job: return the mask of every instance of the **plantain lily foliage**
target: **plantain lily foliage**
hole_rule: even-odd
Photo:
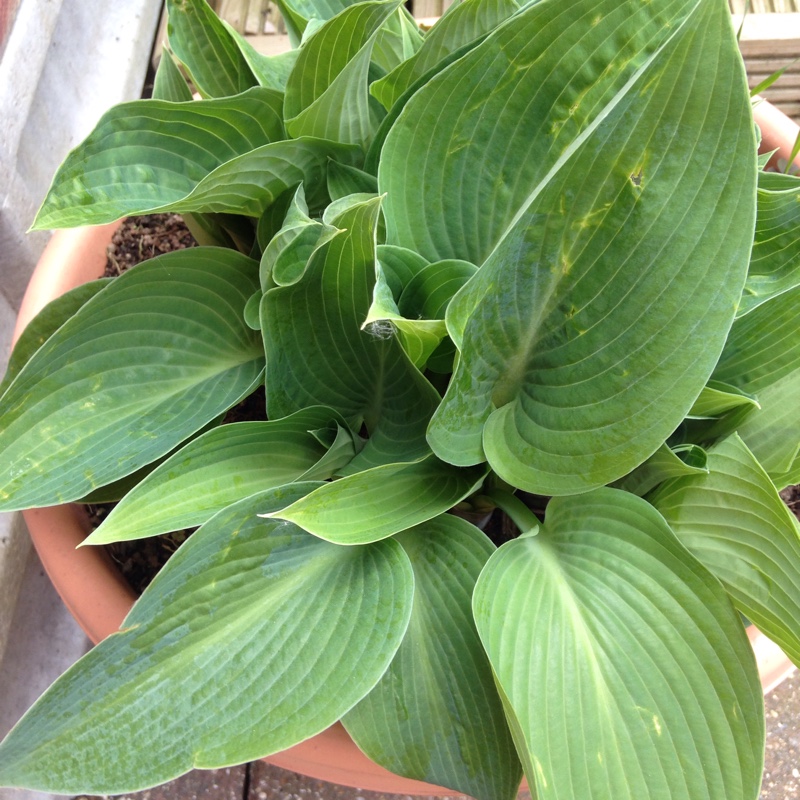
[[[37,229],[96,224],[164,209],[182,213],[203,246],[151,259],[114,280],[87,284],[47,306],[19,342],[0,392],[0,510],[11,510],[108,497],[121,501],[86,543],[96,545],[200,526],[146,590],[120,629],[58,679],[0,745],[0,784],[61,793],[122,793],[158,784],[190,770],[236,764],[281,751],[340,721],[365,754],[391,771],[485,800],[512,800],[524,772],[534,798],[755,800],[763,767],[764,725],[760,683],[741,614],[754,622],[800,664],[800,532],[777,491],[800,480],[800,382],[800,178],[764,172],[743,68],[726,0],[461,0],[424,34],[397,0],[280,0],[295,50],[263,57],[199,0],[168,0],[168,38],[152,98],[116,106],[61,166],[36,220]],[[515,532],[501,547],[457,512],[494,510]],[[267,419],[220,424],[225,411],[265,386]]]

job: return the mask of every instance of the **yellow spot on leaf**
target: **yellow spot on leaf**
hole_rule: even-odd
[[[662,732],[660,721],[658,717],[654,715],[652,720],[655,731],[658,736],[661,736]]]

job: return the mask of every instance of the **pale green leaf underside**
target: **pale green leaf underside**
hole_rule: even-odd
[[[289,506],[275,513],[276,517],[288,520],[321,538],[342,545],[362,544],[382,539],[442,514],[479,488],[486,475],[485,467],[456,468],[431,456],[416,463],[389,464],[365,470],[325,485]]]
[[[35,353],[0,401],[0,450],[3,469],[0,479],[0,506],[5,510],[49,505],[79,499],[95,488],[110,483],[159,458],[250,392],[264,369],[263,352],[256,334],[242,322],[245,300],[257,289],[257,263],[233,251],[214,248],[194,248],[162,256],[140,265],[111,282],[72,317]]]
[[[167,0],[169,45],[180,61],[184,64],[200,94],[206,97],[222,97],[236,95],[256,85],[256,80],[237,44],[223,23],[204,0]]]
[[[0,387],[0,398],[3,395],[12,381],[31,357],[57,329],[76,313],[84,304],[107,285],[110,280],[104,278],[81,285],[52,301],[34,317],[24,330],[17,341],[11,354],[7,368]]]
[[[790,471],[800,448],[800,438],[795,417],[796,399],[800,390],[800,326],[797,321],[797,310],[800,299],[800,286],[770,299],[734,323],[713,377],[755,397],[760,407],[748,413],[737,426],[740,436],[773,479]]]
[[[663,515],[681,541],[724,585],[739,610],[780,646],[794,662],[800,664],[800,639],[797,622],[800,617],[800,533],[796,519],[783,502],[767,475],[739,437],[734,435],[709,450],[709,475],[679,478],[664,485],[649,499]]]
[[[291,524],[260,519],[255,512],[293,500],[310,486],[296,483],[292,488],[259,494],[221,512],[191,537],[156,578],[125,621],[123,629],[100,644],[55,683],[0,747],[0,783],[68,794],[129,792],[164,782],[195,767],[212,768],[246,762],[289,747],[327,728],[367,693],[387,668],[405,633],[412,605],[413,575],[407,556],[396,542],[387,541],[356,548],[340,548],[308,535]]]
[[[702,419],[715,418],[727,413],[736,409],[748,408],[757,409],[759,405],[756,399],[743,393],[735,387],[711,379],[705,386],[693,404],[687,416],[688,418]]]
[[[517,794],[522,772],[495,687],[492,673],[472,619],[470,597],[479,572],[494,549],[487,537],[462,519],[446,514],[396,536],[411,560],[415,579],[414,604],[408,630],[398,652],[379,684],[342,719],[349,734],[369,757],[392,772],[456,790],[481,800],[512,800]]]
[[[282,115],[282,94],[269,89],[255,88],[236,97],[177,104],[159,100],[141,100],[118,105],[106,113],[89,136],[69,155],[59,169],[34,223],[34,228],[63,227],[109,222],[126,215],[171,207],[190,194],[217,168],[242,155],[284,138]]]
[[[456,155],[432,153],[428,160],[445,184],[468,185],[457,197],[470,196],[473,178],[451,171],[494,162],[476,151],[491,146],[505,111],[494,104],[508,102],[516,117],[531,119],[529,156],[552,172],[498,185],[492,196],[514,219],[506,229],[493,232],[486,226],[503,222],[485,202],[471,237],[486,234],[473,254],[479,256],[501,236],[479,272],[449,304],[447,327],[461,351],[458,368],[429,430],[429,443],[441,459],[464,465],[486,459],[505,481],[535,493],[560,495],[584,491],[619,479],[651,455],[683,419],[708,378],[722,348],[745,277],[754,218],[755,144],[740,60],[724,2],[611,3],[582,1],[567,6],[542,2],[530,7],[413,97],[387,140],[388,160],[378,176],[386,181],[389,240],[407,244],[395,216],[404,206],[389,202],[399,178],[415,190],[417,207],[429,210],[435,196],[394,162],[400,144],[426,130],[426,140],[443,139]],[[602,80],[588,80],[585,52],[596,47],[602,52],[622,20],[631,40],[617,43]],[[442,131],[425,126],[433,105],[442,121],[445,89],[465,103],[463,114]],[[548,67],[574,93],[569,113],[547,93]],[[463,222],[468,209],[451,209],[444,228],[435,211],[427,229],[438,235]],[[551,48],[533,60],[551,25],[564,32],[564,47]],[[599,19],[570,46],[572,27],[563,25],[591,14]],[[480,69],[475,102],[468,102],[455,83],[467,85]],[[435,246],[419,240],[424,256]],[[545,117],[533,112],[550,102]],[[502,153],[514,152],[504,140]]]
[[[763,761],[763,702],[754,659],[741,623],[721,586],[681,544],[652,506],[631,494],[602,488],[583,496],[551,500],[545,524],[537,536],[518,539],[503,546],[488,562],[476,585],[473,606],[478,629],[498,680],[514,714],[528,764],[528,780],[540,800],[590,800],[594,798],[680,800],[752,800],[758,795]]]
[[[313,433],[337,421],[338,414],[316,406],[280,420],[233,423],[216,428],[195,439],[170,457],[127,494],[88,538],[85,544],[98,544],[142,538],[202,524],[223,508],[258,492],[302,479],[323,458],[327,450]],[[352,446],[348,458],[343,450],[339,454],[344,460],[328,462],[328,471],[314,476],[318,480],[328,478],[354,455]]]
[[[370,434],[369,442],[348,468],[355,471],[377,465],[417,459],[429,454],[424,431],[440,396],[408,360],[396,339],[379,337],[361,329],[370,304],[375,275],[375,226],[381,200],[369,199],[355,204],[333,219],[324,220],[342,231],[314,254],[301,279],[291,285],[271,289],[264,294],[261,317],[267,355],[267,403],[270,418],[284,416],[310,405],[324,405],[339,411],[357,431],[364,422]]]
[[[614,484],[614,487],[642,496],[664,481],[685,475],[707,474],[706,453],[700,446],[688,444],[671,448],[665,443],[646,461],[630,474]]]
[[[759,188],[757,196],[757,217],[755,235],[748,275],[737,314],[743,316],[765,301],[800,284],[800,203],[800,179],[791,176],[794,186],[776,192]]]

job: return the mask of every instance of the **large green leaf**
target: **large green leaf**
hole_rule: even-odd
[[[425,75],[451,53],[485,36],[501,22],[520,8],[516,0],[497,0],[488,4],[482,0],[464,0],[431,29],[416,54],[406,60],[386,76],[370,85],[370,91],[387,109],[391,108],[400,96],[418,80]]]
[[[69,154],[59,169],[34,223],[34,228],[63,227],[109,222],[127,215],[171,208],[195,189],[213,170],[243,154],[284,138],[282,115],[282,94],[269,89],[254,88],[237,97],[178,104],[160,100],[140,100],[118,105],[106,113],[86,140]]]
[[[398,0],[371,0],[350,6],[322,26],[303,46],[286,86],[285,114],[287,131],[294,137],[313,136],[366,147],[377,128],[378,121],[370,104],[368,81],[371,53],[380,28],[398,8]]]
[[[233,37],[205,0],[167,0],[169,45],[175,54],[185,66],[199,92],[206,97],[221,97],[238,94],[257,85],[257,81]]]
[[[800,639],[797,622],[800,617],[800,530],[794,516],[781,499],[770,479],[739,437],[734,435],[709,450],[709,474],[682,477],[665,484],[648,498],[663,515],[684,545],[722,582],[739,610],[768,636],[781,646],[794,662],[800,664]]]
[[[257,335],[241,319],[246,299],[258,288],[257,263],[233,251],[213,248],[194,248],[162,256],[140,265],[109,283],[38,349],[0,400],[0,508],[6,510],[49,505],[79,499],[97,487],[112,482],[159,458],[251,391],[263,370],[263,355]]]
[[[125,496],[87,540],[87,545],[142,538],[202,524],[223,508],[258,492],[303,479],[325,456],[327,450],[314,433],[336,422],[337,415],[326,408],[317,407],[303,410],[281,420],[241,422],[217,427],[189,443],[161,464]],[[351,443],[350,453],[340,448],[338,461],[328,461],[327,469],[314,475],[315,481],[329,478],[353,457],[355,450]]]
[[[379,684],[342,719],[348,732],[371,759],[395,773],[458,790],[481,800],[513,800],[520,786],[521,769],[494,684],[492,672],[480,642],[471,613],[472,590],[482,567],[495,549],[487,537],[470,524],[447,513],[395,537],[410,557],[415,576],[414,603],[408,630],[398,652]]]
[[[412,607],[413,574],[407,557],[398,543],[387,541],[356,548],[337,547],[309,535],[287,523],[261,520],[255,511],[295,499],[309,484],[257,495],[221,512],[191,537],[164,568],[127,617],[121,631],[105,640],[58,680],[0,746],[0,783],[69,794],[129,792],[168,780],[194,767],[212,768],[245,762],[289,747],[325,729],[370,691],[389,665],[403,637]]]
[[[90,299],[108,284],[110,278],[102,278],[81,285],[50,302],[30,321],[19,337],[10,356],[6,371],[0,386],[0,397],[4,394],[9,385],[27,362],[54,332],[69,319]]]
[[[734,323],[713,377],[755,397],[760,408],[754,409],[747,407],[733,412],[735,418],[723,423],[724,427],[736,430],[764,468],[774,479],[790,470],[800,451],[800,437],[795,414],[800,386],[800,325],[797,310],[800,299],[800,286],[770,299]]]
[[[537,798],[640,800],[645,797],[675,800],[755,800],[760,787],[764,740],[763,704],[755,661],[741,623],[721,585],[677,540],[661,516],[645,501],[622,491],[602,489],[577,497],[552,500],[541,532],[504,544],[488,562],[477,583],[473,603],[477,627],[505,699],[529,781]]]
[[[755,140],[741,62],[724,0],[629,2],[582,0],[568,5],[537,2],[414,95],[387,139],[378,183],[387,194],[388,241],[419,248],[424,256],[460,255],[484,266],[447,307],[448,330],[461,351],[458,368],[429,430],[429,442],[439,457],[460,465],[486,460],[505,481],[535,493],[556,495],[585,491],[620,478],[651,455],[682,420],[706,382],[721,351],[745,278],[754,224]],[[412,151],[422,135],[430,145],[422,168],[396,162],[401,150]],[[507,113],[520,121],[511,140],[496,133],[511,126]],[[416,228],[420,208],[430,215],[424,230]],[[460,205],[464,198],[480,198],[480,210]],[[436,193],[453,184],[462,188],[443,199]],[[464,106],[450,117],[451,102]]]
[[[800,282],[800,189],[800,178],[788,175],[788,185],[773,189],[762,188],[763,179],[760,174],[757,198],[757,218],[755,236],[747,280],[739,306],[738,315],[742,316],[772,297],[797,286]]]
[[[342,545],[360,544],[380,540],[442,514],[478,489],[486,475],[484,467],[458,468],[430,456],[416,463],[388,464],[363,471],[324,485],[291,505],[274,512],[274,516],[290,521],[321,538]]]
[[[410,362],[395,337],[383,337],[361,329],[369,308],[375,277],[375,230],[380,199],[360,200],[323,221],[341,231],[314,254],[301,279],[291,285],[273,288],[264,293],[261,310],[261,323],[267,354],[267,397],[269,418],[283,417],[309,405],[327,405],[342,414],[356,431],[364,423],[370,435],[367,445],[349,466],[352,471],[382,464],[417,460],[430,452],[425,439],[425,429],[440,396]]]

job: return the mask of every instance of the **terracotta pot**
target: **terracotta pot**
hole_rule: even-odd
[[[134,602],[135,595],[115,566],[100,548],[75,548],[88,534],[88,522],[77,506],[60,506],[23,512],[35,546],[53,584],[74,617],[95,644],[117,630]],[[315,778],[368,790],[413,795],[453,795],[451,790],[397,776],[370,761],[354,744],[339,723],[311,739],[265,760],[278,766]],[[56,232],[36,268],[20,310],[15,337],[46,303],[68,289],[103,274],[106,247],[118,225],[111,225]],[[778,647],[754,628],[749,628],[748,633],[756,655],[765,693],[770,691],[795,668]],[[756,109],[756,119],[764,128],[764,149],[777,149],[788,158],[799,128],[766,102]]]

